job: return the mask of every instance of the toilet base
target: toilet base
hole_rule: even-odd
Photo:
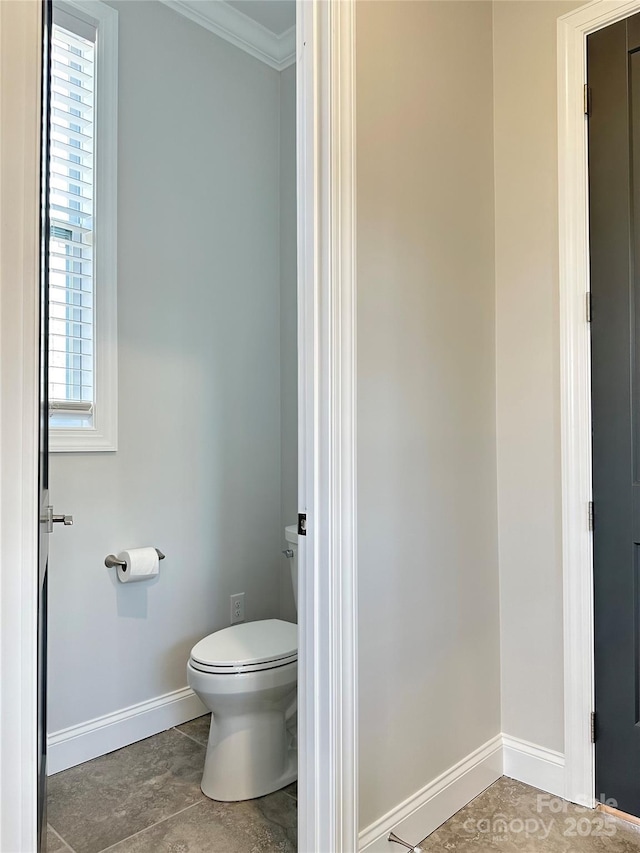
[[[241,801],[261,797],[285,787],[297,780],[297,752],[295,735],[291,733],[281,712],[261,713],[259,724],[253,716],[249,727],[242,718],[237,717],[220,720],[212,719],[201,787],[202,792],[210,799],[225,802]]]
[[[250,790],[246,787],[242,789],[242,794],[238,790],[234,796],[230,790],[218,790],[215,786],[211,787],[206,786],[204,774],[201,786],[202,793],[210,799],[221,802],[238,802],[262,797],[284,788],[291,784],[297,780],[297,750],[290,750],[290,754],[287,769],[281,777],[265,787],[261,788],[255,787]]]
[[[201,787],[204,794],[211,799],[227,802],[247,800],[267,795],[293,782],[297,775],[296,725],[297,721],[297,662],[257,671],[234,673],[213,673],[200,670],[190,662],[187,667],[188,684],[212,713],[212,717]]]

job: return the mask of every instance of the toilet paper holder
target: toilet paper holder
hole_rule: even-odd
[[[126,562],[118,559],[114,554],[108,554],[104,562],[106,567],[110,568],[117,567],[122,567],[126,566]],[[161,552],[157,547],[155,549],[158,555],[158,559],[161,560],[165,559],[165,554]]]

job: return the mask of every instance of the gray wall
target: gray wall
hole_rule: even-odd
[[[298,503],[298,462],[297,453],[298,441],[297,396],[298,368],[297,349],[297,261],[296,242],[297,238],[296,217],[296,134],[295,130],[296,68],[294,64],[280,74],[280,210],[281,350],[281,391],[282,527],[296,523]],[[296,622],[295,602],[293,598],[289,560],[284,559],[281,572],[281,617]]]
[[[157,2],[116,2],[120,17],[118,292],[119,334],[119,449],[116,453],[52,454],[51,489],[57,510],[74,514],[75,526],[52,536],[50,570],[49,729],[55,731],[185,686],[185,663],[193,642],[229,623],[229,594],[245,591],[247,620],[279,615],[282,566],[281,418],[292,418],[290,394],[281,401],[281,352],[296,355],[289,341],[281,347],[280,251],[290,267],[288,244],[281,246],[280,183],[280,139],[294,133],[291,117],[280,119],[280,74]],[[168,555],[157,581],[124,587],[103,564],[105,554],[145,543],[159,546]],[[289,462],[286,482],[295,476]]]
[[[358,457],[360,826],[365,827],[500,731],[499,593],[496,499],[492,37],[492,6],[485,2],[358,2],[357,7],[357,189]]]
[[[560,393],[557,190],[557,18],[582,4],[580,2],[497,2],[494,11],[496,246],[496,314],[498,481],[502,657],[502,715],[504,732],[561,752],[564,744],[563,634],[561,542]]]

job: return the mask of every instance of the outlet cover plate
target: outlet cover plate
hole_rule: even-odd
[[[230,596],[230,620],[232,625],[235,624],[245,622],[245,593],[238,593]]]

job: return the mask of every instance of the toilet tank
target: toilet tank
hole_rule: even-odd
[[[298,564],[297,549],[298,537],[296,524],[285,527],[285,538],[287,543],[287,547],[294,553],[290,561],[292,584],[296,609],[298,604]]]

